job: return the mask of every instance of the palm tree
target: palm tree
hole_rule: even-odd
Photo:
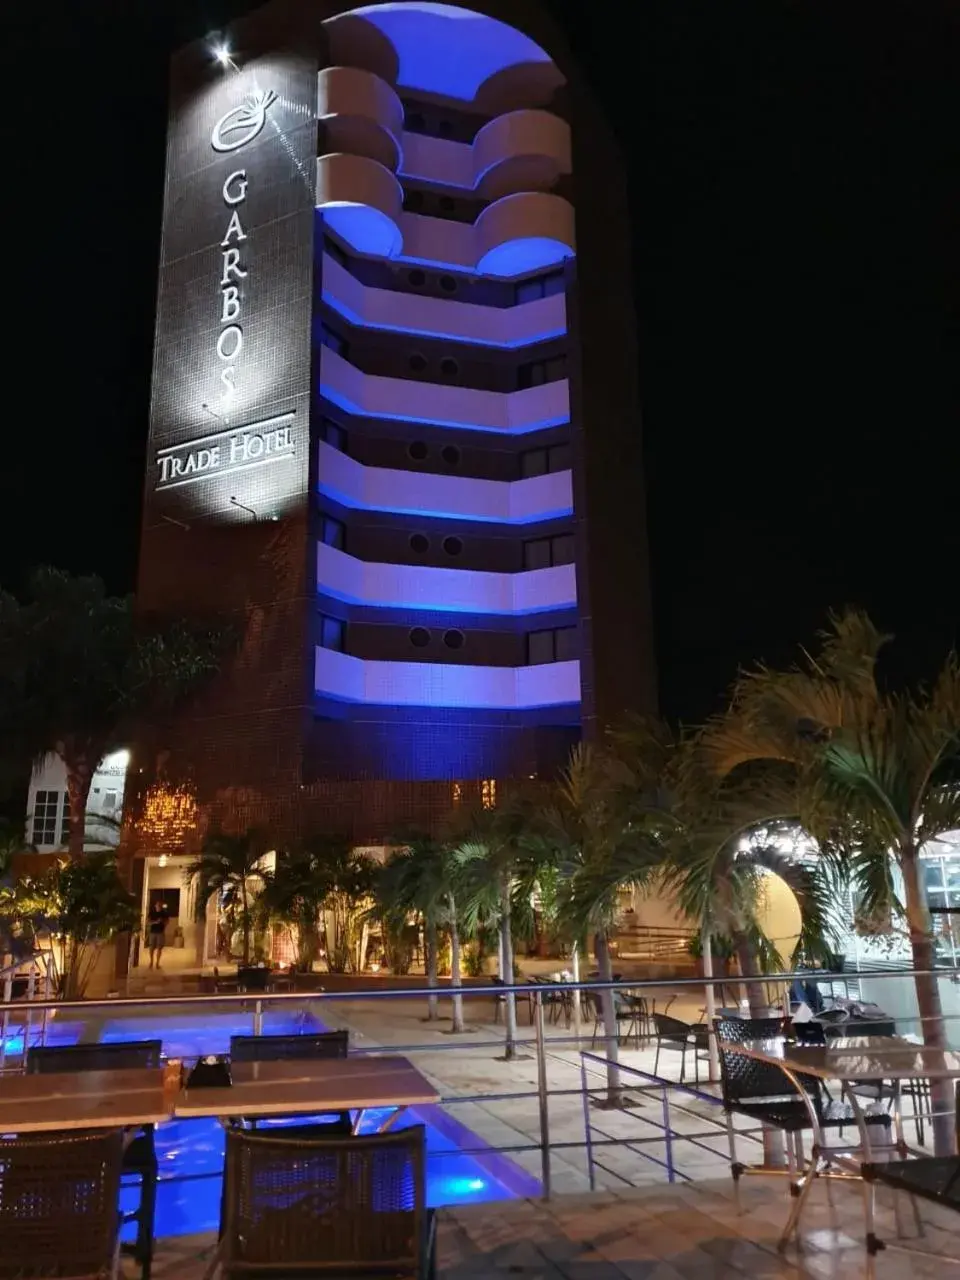
[[[452,1029],[456,1034],[465,1031],[461,994],[459,910],[458,897],[458,862],[446,845],[426,835],[415,833],[400,837],[397,842],[401,846],[384,867],[377,881],[377,894],[384,912],[395,922],[400,923],[413,913],[421,917],[424,925],[425,955],[428,986],[434,993],[437,987],[438,932],[441,925],[449,928],[451,942]],[[437,1016],[436,994],[428,997],[428,1020],[435,1020]]]
[[[264,923],[273,922],[292,928],[296,938],[295,966],[301,972],[311,971],[319,949],[318,924],[330,888],[318,850],[307,846],[298,846],[288,852],[279,853],[274,869],[262,872],[263,888],[256,901],[256,913]]]
[[[348,837],[317,834],[305,839],[304,848],[309,851],[313,866],[319,879],[316,889],[327,928],[327,963],[330,971],[342,973],[362,968],[362,934],[357,937],[357,927],[363,920],[365,905],[369,904],[376,880],[376,865],[370,857],[353,851]]]
[[[620,888],[631,883],[647,885],[656,873],[659,857],[655,828],[640,806],[629,775],[613,752],[582,743],[573,749],[569,762],[553,789],[552,797],[541,813],[543,838],[553,849],[558,871],[558,921],[573,939],[592,934],[600,979],[607,982],[613,981],[610,941],[618,917]],[[605,1032],[609,1105],[617,1105],[620,1097],[620,1076],[618,1068],[618,1031],[613,992],[607,988],[599,997]]]
[[[877,682],[877,661],[889,637],[880,634],[865,613],[852,610],[831,617],[817,653],[787,672],[761,667],[743,676],[734,688],[730,713],[706,732],[701,747],[703,759],[718,778],[728,779],[763,770],[788,770],[797,783],[801,823],[825,850],[835,851],[851,874],[854,886],[875,904],[896,898],[888,867],[891,857],[900,871],[914,968],[917,999],[925,1043],[943,1049],[947,1044],[937,977],[933,974],[935,950],[920,861],[922,847],[960,825],[960,659],[951,652],[930,688],[890,692]],[[948,1114],[941,1114],[933,1121],[937,1154],[947,1154],[953,1142]],[[947,1086],[936,1084],[933,1091],[935,1111],[950,1113],[952,1105]]]
[[[219,830],[211,831],[204,840],[200,853],[184,870],[185,881],[196,883],[195,911],[197,922],[203,922],[210,899],[215,896],[225,901],[239,903],[239,915],[242,934],[242,964],[250,964],[250,940],[253,915],[251,908],[251,881],[263,880],[267,840],[265,832],[257,828],[249,828],[241,834],[229,834]]]
[[[544,842],[538,829],[538,811],[534,796],[514,791],[499,805],[480,808],[466,815],[458,835],[453,838],[453,854],[461,868],[464,926],[475,933],[484,922],[497,924],[499,937],[498,968],[500,980],[507,986],[514,985],[514,935],[519,924],[528,933],[532,922],[531,904],[534,890],[543,874],[547,860]],[[505,994],[505,1058],[510,1061],[517,1056],[516,1003],[514,993],[510,991]]]
[[[189,626],[182,619],[159,625],[136,614],[132,597],[110,597],[97,577],[74,577],[49,567],[33,575],[27,604],[0,591],[0,767],[9,774],[53,751],[65,764],[70,815],[70,857],[83,856],[86,807],[94,771],[108,751],[127,743],[139,724],[157,721],[215,671],[232,633],[227,628]]]

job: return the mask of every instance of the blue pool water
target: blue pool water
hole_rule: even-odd
[[[225,1133],[215,1118],[166,1122],[155,1130],[159,1169],[156,1215],[156,1236],[184,1235],[218,1228]],[[427,1134],[427,1202],[432,1206],[481,1202],[539,1194],[539,1183],[503,1157],[464,1155],[460,1147],[482,1147],[480,1140],[436,1107],[407,1112],[397,1121],[396,1129],[423,1123]],[[99,1040],[109,1042],[160,1037],[167,1056],[191,1059],[205,1053],[228,1053],[230,1036],[252,1032],[252,1016],[242,1011],[199,1015],[174,1011],[162,1020],[130,1017],[107,1021]],[[305,1010],[264,1014],[263,1032],[269,1035],[323,1031],[323,1025]],[[54,1019],[49,1025],[46,1044],[77,1044],[84,1029],[81,1023]],[[10,1029],[7,1039],[7,1057],[23,1052],[23,1031]],[[360,1132],[375,1132],[387,1114],[369,1110],[364,1116]],[[122,1207],[133,1208],[139,1194],[135,1185],[122,1191]]]

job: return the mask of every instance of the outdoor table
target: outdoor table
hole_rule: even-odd
[[[0,1133],[20,1133],[97,1128],[117,1128],[132,1129],[169,1120],[171,1113],[170,1099],[164,1097],[162,1068],[125,1068],[94,1071],[13,1075],[0,1077]]]
[[[406,1058],[391,1056],[356,1056],[344,1059],[315,1059],[236,1063],[231,1070],[232,1085],[182,1089],[174,1103],[174,1115],[180,1119],[213,1115],[226,1120],[254,1114],[259,1117],[356,1111],[358,1115],[353,1127],[356,1132],[364,1110],[384,1108],[392,1112],[377,1131],[387,1131],[407,1107],[439,1103],[439,1093]]]
[[[862,1177],[862,1164],[872,1164],[877,1157],[860,1103],[852,1088],[854,1084],[890,1082],[894,1089],[894,1119],[897,1148],[902,1159],[912,1154],[904,1141],[900,1105],[900,1086],[905,1081],[928,1080],[960,1080],[960,1052],[929,1047],[894,1036],[857,1036],[833,1039],[824,1046],[792,1044],[782,1038],[744,1042],[729,1046],[729,1050],[779,1067],[807,1105],[815,1146],[825,1164],[836,1163],[848,1176]],[[853,1165],[849,1156],[832,1155],[825,1146],[816,1110],[803,1084],[803,1076],[850,1087],[846,1091],[860,1135],[860,1160]],[[810,1188],[821,1172],[816,1161],[812,1161],[781,1238],[784,1245],[799,1223]],[[872,1196],[866,1196],[867,1248],[871,1248],[873,1211]]]

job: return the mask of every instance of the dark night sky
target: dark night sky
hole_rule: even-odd
[[[901,673],[925,673],[960,632],[960,323],[960,5],[954,0],[757,0],[653,0],[605,6],[554,2],[619,131],[632,172],[636,231],[635,266],[657,636],[664,711],[694,721],[712,711],[739,662],[784,660],[819,627],[829,606],[860,602],[901,639]],[[2,430],[0,584],[17,590],[34,562],[98,572],[118,592],[133,587],[144,452],[161,199],[167,56],[172,48],[251,6],[236,0],[60,0],[18,7],[4,16],[14,61],[5,78],[4,192],[17,191],[16,222],[3,239],[4,375],[15,396]],[[610,15],[630,12],[630,36]]]

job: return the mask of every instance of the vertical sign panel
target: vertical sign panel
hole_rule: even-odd
[[[310,53],[237,51],[236,63],[222,67],[194,47],[174,62],[146,496],[147,526],[161,518],[222,521],[282,518],[302,505],[307,488],[312,248],[316,138],[316,60]]]

